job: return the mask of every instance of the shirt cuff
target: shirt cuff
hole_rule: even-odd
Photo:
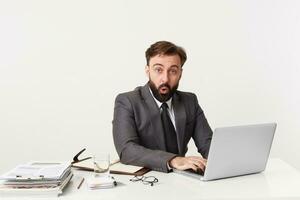
[[[170,167],[169,162],[167,162],[167,167],[169,172],[170,172],[174,169]]]
[[[170,173],[171,171],[172,173],[173,169],[170,165],[169,163],[172,159],[176,157],[177,155],[173,157],[168,161],[167,162],[167,168]]]

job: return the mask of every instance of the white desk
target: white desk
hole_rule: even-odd
[[[183,175],[172,173],[167,174],[153,171],[146,174],[146,176],[152,175],[158,178],[159,182],[152,187],[149,185],[145,185],[141,182],[129,182],[131,176],[119,175],[113,175],[119,184],[117,187],[109,189],[89,190],[85,181],[79,190],[77,187],[82,177],[86,177],[90,176],[90,172],[74,171],[75,175],[65,190],[63,194],[59,199],[71,199],[75,200],[80,199],[84,200],[93,199],[97,200],[106,199],[127,200],[131,199],[148,200],[156,200],[161,199],[165,200],[190,199],[272,199],[300,199],[300,174],[296,169],[279,159],[270,159],[267,168],[263,173],[239,177],[225,179],[207,182],[203,182]],[[4,198],[6,199],[19,199],[21,198]]]

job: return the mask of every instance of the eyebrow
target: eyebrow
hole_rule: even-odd
[[[156,63],[152,65],[152,67],[159,66],[160,66],[164,67],[165,66],[159,63]],[[181,68],[177,65],[173,65],[169,68],[177,67],[175,68]]]
[[[159,63],[156,63],[152,65],[152,67],[156,66],[160,66],[164,67],[165,66]]]

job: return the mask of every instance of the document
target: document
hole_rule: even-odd
[[[37,180],[41,179],[48,180],[56,180],[60,179],[63,174],[64,176],[64,172],[70,167],[70,163],[52,163],[46,162],[48,163],[36,162],[29,162],[31,163],[19,165],[14,168],[1,176],[0,175],[0,180],[30,180]]]
[[[135,175],[142,175],[146,173],[151,170],[146,168],[138,166],[128,165],[123,164],[118,160],[113,160],[115,161],[111,161],[110,169],[110,173],[113,174]],[[73,162],[72,167],[79,169],[90,171],[93,171],[94,169],[92,159],[88,159],[80,162],[74,163]]]

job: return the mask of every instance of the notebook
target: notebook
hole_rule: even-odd
[[[118,160],[111,162],[110,169],[110,173],[113,174],[130,175],[134,175],[141,176],[145,174],[150,171],[150,169],[143,167],[122,164],[119,160]],[[94,171],[94,167],[92,162],[91,159],[88,159],[83,161],[75,163],[72,164],[72,167],[83,170],[90,171]]]

